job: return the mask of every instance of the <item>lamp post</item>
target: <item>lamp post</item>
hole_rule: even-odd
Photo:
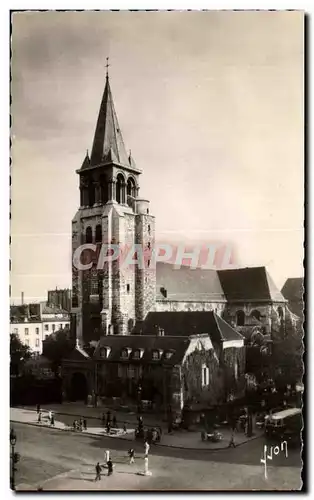
[[[16,435],[14,429],[11,429],[10,432],[11,455],[11,489],[15,491],[15,470],[16,472],[15,464],[18,462],[19,458],[18,454],[15,451],[16,439],[17,441]]]

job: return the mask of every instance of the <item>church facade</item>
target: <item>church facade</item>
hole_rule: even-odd
[[[160,401],[182,406],[196,392],[203,401],[209,398],[208,386],[217,387],[231,377],[235,383],[233,389],[234,394],[242,386],[245,372],[245,339],[256,327],[265,335],[271,335],[273,321],[284,322],[288,303],[277,289],[264,267],[223,270],[191,269],[185,265],[176,270],[172,265],[161,262],[151,263],[151,252],[155,244],[155,218],[150,212],[149,201],[139,195],[141,170],[137,167],[131,152],[127,153],[113,102],[109,79],[107,74],[91,151],[87,153],[81,167],[77,172],[79,179],[80,205],[72,221],[72,251],[87,268],[72,264],[72,299],[71,322],[73,335],[76,339],[76,346],[71,357],[63,362],[63,383],[65,398],[75,398],[92,393],[101,397],[128,396],[138,399],[139,388],[146,387],[146,392],[156,392]],[[143,265],[120,265],[119,259],[105,260],[103,252],[115,252],[110,247],[123,249],[138,248],[143,254]],[[176,380],[173,393],[169,395],[169,385],[163,377],[166,370],[171,380]],[[208,348],[200,355],[199,349],[188,347],[199,345],[199,335]],[[212,371],[214,358],[218,369]],[[207,369],[212,374],[207,378]],[[103,258],[104,265],[98,265]]]

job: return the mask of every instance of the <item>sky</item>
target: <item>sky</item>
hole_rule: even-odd
[[[155,215],[157,241],[190,244],[227,243],[235,249],[238,267],[265,265],[280,289],[287,277],[303,276],[304,162],[303,73],[303,12],[222,11],[194,12],[51,12],[14,13],[12,27],[11,96],[12,138],[11,243],[11,302],[18,303],[23,290],[25,300],[45,300],[48,289],[71,286],[71,221],[79,207],[78,169],[91,146],[104,85],[106,57],[110,58],[110,82],[116,109],[125,144],[142,170],[140,194],[151,201],[151,213]]]

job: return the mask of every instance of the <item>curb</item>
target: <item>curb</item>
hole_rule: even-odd
[[[153,446],[161,447],[186,450],[197,451],[213,452],[229,449],[229,445],[213,449],[209,448],[194,448],[181,446],[162,444],[157,443]],[[30,422],[23,422],[11,419],[10,421],[15,423],[33,426],[38,428],[42,428],[51,429],[57,431],[61,431],[70,433],[75,434],[75,432],[69,429],[63,428],[52,427],[44,425],[40,426],[36,423]],[[126,442],[131,441],[121,437],[117,436],[103,435],[95,434],[85,431],[79,435],[83,436],[85,435],[91,437],[109,438],[111,439],[118,440]],[[263,436],[255,436],[234,446],[237,448],[249,442],[259,438]]]
[[[67,416],[76,417],[80,416],[87,419],[102,420],[98,417],[92,416],[87,416],[79,413],[75,414],[74,413],[58,412],[52,412],[56,415],[62,415]],[[14,408],[29,411],[35,412],[38,410],[29,408],[23,407],[11,407]],[[146,426],[147,427],[160,427],[160,423],[152,423]],[[132,424],[136,423],[136,419],[135,421],[121,420],[122,423],[131,424]],[[48,412],[50,410],[43,410]],[[166,428],[166,423],[165,426]]]

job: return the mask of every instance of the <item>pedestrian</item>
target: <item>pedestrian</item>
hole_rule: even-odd
[[[83,422],[82,418],[80,418],[79,423],[79,428],[78,426],[80,432],[81,431],[83,430]]]
[[[124,422],[123,425],[123,431],[125,435],[127,432],[126,424]]]
[[[150,446],[147,440],[146,440],[144,444],[145,456],[146,459],[148,457],[148,453],[150,448]]]
[[[106,420],[105,413],[102,413],[101,422],[102,426],[105,426],[106,422]]]
[[[38,413],[38,423],[41,423],[42,421],[42,414],[41,409]]]
[[[48,414],[48,417],[50,423],[51,421],[52,413],[51,409]]]
[[[232,429],[230,441],[228,447],[229,448],[233,447],[234,448],[236,447],[234,439],[234,432]]]
[[[113,428],[117,428],[117,420],[115,414],[113,417],[112,424]]]
[[[134,460],[135,452],[133,448],[131,448],[130,450],[129,448],[128,454],[130,458],[130,462],[128,463],[133,464],[134,462]]]
[[[108,476],[112,475],[113,471],[113,463],[111,459],[109,459],[108,463],[107,461],[108,472]]]
[[[53,426],[55,425],[55,418],[53,413],[51,416],[50,425]]]
[[[110,428],[111,426],[109,421],[107,421],[107,425],[106,428],[107,434],[110,434]]]
[[[111,424],[111,413],[108,409],[106,421],[107,425],[109,424],[107,423]]]
[[[37,404],[36,408],[37,410],[37,414],[39,414],[40,410],[40,404]]]
[[[83,419],[83,427],[86,432],[87,430],[87,420],[85,419]]]
[[[98,461],[95,467],[96,471],[96,475],[95,480],[96,481],[101,479],[101,467],[99,463]]]

